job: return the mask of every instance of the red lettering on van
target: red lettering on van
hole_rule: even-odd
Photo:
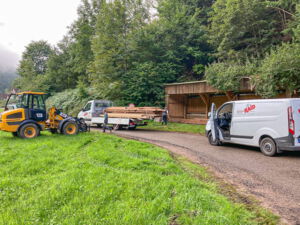
[[[244,110],[244,113],[248,113],[254,110],[255,108],[256,110],[256,105],[251,105],[247,106]]]

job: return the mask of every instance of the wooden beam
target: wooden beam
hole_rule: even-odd
[[[232,91],[226,91],[225,93],[229,101],[237,100],[238,99],[238,95],[233,93]]]
[[[209,105],[209,100],[207,95],[205,94],[200,94],[200,96],[202,100],[205,104],[205,105]]]
[[[234,96],[232,92],[230,91],[226,91],[225,93],[229,101],[231,101],[232,100]]]

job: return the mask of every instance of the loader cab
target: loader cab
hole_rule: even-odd
[[[46,93],[38,92],[20,92],[22,93],[15,94],[11,94],[8,99],[5,106],[5,111],[9,110],[11,105],[15,105],[15,109],[24,109],[25,113],[25,118],[27,119],[31,119],[38,122],[45,121],[47,118],[45,103],[44,97]]]

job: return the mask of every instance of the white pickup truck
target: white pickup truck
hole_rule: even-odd
[[[84,119],[85,123],[91,126],[95,126],[102,127],[102,126],[104,122],[104,110],[109,107],[113,106],[113,102],[106,100],[91,100],[93,101],[89,101],[79,113],[77,117],[80,119]],[[145,121],[141,119],[127,118],[109,118],[108,120],[108,124],[113,126],[114,129],[120,129],[125,128],[130,130],[134,130],[138,126],[146,126],[148,122],[143,122]]]

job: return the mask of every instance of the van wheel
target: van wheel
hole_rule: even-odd
[[[273,139],[269,137],[265,137],[267,138],[263,138],[260,143],[260,149],[261,151],[264,155],[272,157],[272,156],[276,155],[277,151],[277,148],[275,143]]]
[[[29,123],[24,125],[19,129],[18,136],[22,138],[27,139],[35,138],[35,137],[39,136],[40,132],[40,131],[36,124],[32,123]]]
[[[221,144],[221,142],[217,140],[213,141],[213,137],[211,131],[208,135],[208,140],[211,145],[216,146],[220,146]]]

